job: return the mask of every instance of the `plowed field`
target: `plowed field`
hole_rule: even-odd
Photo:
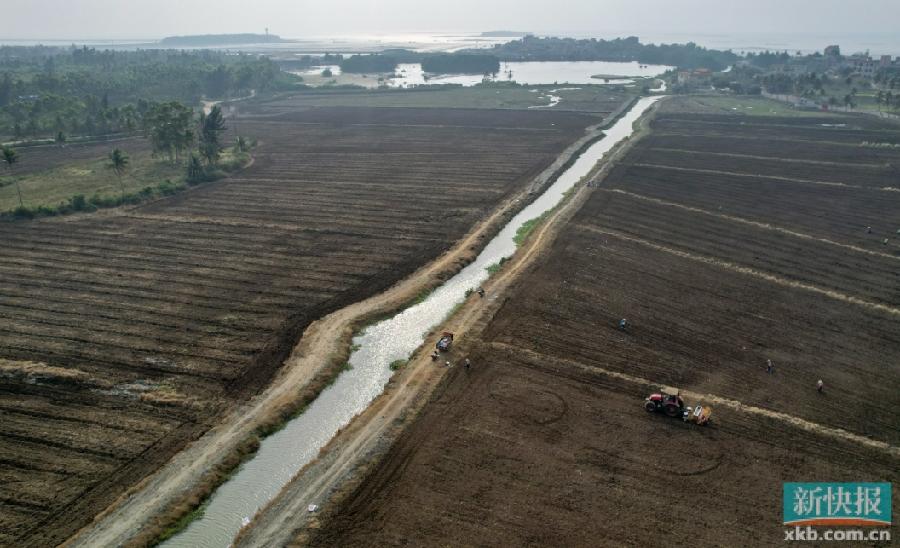
[[[784,481],[898,481],[900,433],[900,247],[900,193],[887,191],[900,151],[861,147],[858,142],[896,138],[896,130],[858,117],[829,117],[826,127],[820,118],[773,118],[726,115],[682,116],[675,99],[653,123],[654,130],[595,188],[540,262],[519,281],[472,348],[472,370],[454,369],[420,416],[312,540],[317,545],[377,545],[648,546],[661,543],[688,546],[768,546],[782,543],[781,498]],[[703,428],[643,411],[642,398],[662,385],[683,390],[689,402],[712,405],[714,422]],[[855,187],[817,184],[808,181],[852,182],[866,179]],[[623,316],[632,324],[626,333],[616,327]],[[775,362],[774,374],[765,371],[768,358]],[[815,390],[818,379],[825,381],[824,394]],[[757,157],[766,170],[755,171]]]
[[[571,113],[496,111],[336,108],[289,111],[281,103],[278,111],[241,117],[240,133],[261,139],[254,165],[237,176],[121,213],[0,224],[0,473],[0,545],[54,545],[85,523],[117,496],[214,423],[221,412],[264,387],[309,322],[344,305],[380,291],[440,254],[504,199],[523,188],[599,118]]]

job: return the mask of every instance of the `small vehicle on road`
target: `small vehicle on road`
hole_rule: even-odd
[[[449,332],[443,332],[441,338],[437,342],[435,346],[437,350],[441,352],[445,352],[449,350],[452,344],[454,337],[453,333]]]

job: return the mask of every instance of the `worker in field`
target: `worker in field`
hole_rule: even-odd
[[[769,375],[774,373],[774,365],[771,359],[767,359],[766,371]]]
[[[867,233],[868,234],[872,234],[872,228],[870,227],[866,227]]]
[[[623,318],[619,320],[618,326],[621,331],[626,331],[628,327],[628,323],[626,319],[624,318]]]
[[[477,291],[478,295],[482,298],[484,298],[485,294],[485,289],[484,291],[483,287],[478,287]]]
[[[440,355],[437,349],[436,349],[432,352],[431,356],[431,359],[433,362],[438,360],[436,359],[438,359]]]
[[[823,380],[819,379],[816,384],[817,390],[818,393],[823,394],[824,392],[824,385]]]
[[[471,365],[470,359],[468,358],[466,358],[464,362],[464,366],[466,370],[469,370]]]

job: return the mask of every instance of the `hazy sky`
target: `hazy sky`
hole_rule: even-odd
[[[265,27],[284,37],[298,38],[311,35],[377,34],[419,31],[473,31],[503,29],[538,31],[624,31],[636,33],[679,33],[794,32],[825,33],[900,32],[900,0],[436,0],[23,0],[1,0],[0,39],[157,38],[169,35],[236,32],[262,32]]]

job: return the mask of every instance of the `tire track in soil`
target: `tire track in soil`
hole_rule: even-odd
[[[644,386],[655,386],[666,392],[678,393],[684,397],[712,403],[743,413],[755,414],[779,421],[812,433],[834,438],[883,451],[900,459],[900,448],[885,442],[850,432],[844,429],[827,426],[785,413],[745,404],[740,401],[711,394],[701,393],[661,384],[644,378],[560,358],[547,356],[529,349],[500,342],[485,343],[499,351],[519,353],[539,362],[553,361],[591,373],[596,373],[632,384]]]
[[[645,246],[656,250],[739,273],[753,276],[782,286],[806,290],[827,296],[833,299],[900,317],[900,308],[875,303],[837,291],[825,289],[814,285],[793,281],[754,269],[712,257],[691,253],[659,245],[643,239],[624,235],[620,233],[591,226],[581,224],[577,227],[582,230],[616,238]]]
[[[825,238],[818,237],[766,223],[751,220],[735,216],[713,212],[708,210],[651,197],[619,189],[600,188],[599,191],[618,194],[664,206],[677,208],[682,210],[709,216],[758,228],[775,231],[791,236],[807,240],[814,241],[843,248],[856,252],[889,259],[900,260],[900,256],[893,255],[865,249],[854,245],[841,243]]]

